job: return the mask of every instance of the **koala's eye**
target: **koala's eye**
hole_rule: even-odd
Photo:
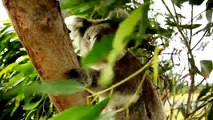
[[[91,37],[87,35],[87,39],[90,40],[91,38]]]

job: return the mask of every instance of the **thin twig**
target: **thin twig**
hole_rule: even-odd
[[[200,39],[196,44],[193,48],[192,46],[191,52],[196,46],[197,48],[197,46],[203,39],[208,31],[209,30],[206,30],[203,35]]]
[[[188,59],[191,58],[191,61],[189,61],[191,68],[190,70],[189,68],[189,71],[191,76],[191,80],[190,87],[188,93],[187,106],[186,111],[186,115],[184,117],[185,120],[187,118],[190,111],[191,103],[190,105],[192,97],[192,93],[194,89],[195,80],[194,77],[195,77],[193,67],[194,69],[195,64],[193,55],[190,47],[192,39],[192,29],[190,29],[190,38],[189,43],[187,47],[188,51]],[[191,5],[191,27],[193,23],[193,5]]]

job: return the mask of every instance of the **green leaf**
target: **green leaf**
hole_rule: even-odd
[[[213,94],[207,94],[206,96],[199,99],[199,101],[207,101],[213,98]]]
[[[90,107],[89,105],[85,104],[83,105],[78,106],[74,107],[70,108],[72,109],[65,110],[65,111],[58,114],[50,119],[48,120],[81,120],[80,117],[84,114],[89,111]]]
[[[34,68],[31,62],[32,61],[29,61],[23,64],[20,64],[15,67],[14,70],[18,71],[23,72],[25,76],[27,76],[33,73],[34,72]]]
[[[20,102],[24,99],[24,95],[22,94],[18,94],[20,95],[16,96],[15,101],[15,105],[12,112],[11,113],[12,116],[16,110],[17,110],[20,105]]]
[[[176,6],[177,5],[179,7],[181,7],[184,2],[189,1],[190,4],[195,5],[201,5],[202,4],[204,0],[173,0]]]
[[[213,68],[213,64],[211,60],[201,60],[200,62],[201,70],[201,74],[204,78],[208,78]]]
[[[213,120],[213,105],[212,103],[208,114],[208,120]]]
[[[198,95],[197,100],[199,100],[207,94],[211,88],[210,86],[207,86],[201,90],[199,96]]]
[[[72,6],[82,4],[82,1],[80,0],[64,0],[63,2],[62,0],[60,5],[61,9],[66,9],[71,7]]]
[[[16,75],[12,76],[12,78],[6,83],[5,87],[9,88],[16,85],[17,84],[21,82],[25,79],[26,75],[25,77],[23,73],[19,73]]]
[[[109,100],[109,98],[108,98],[104,100],[94,106],[88,105],[86,104],[74,107],[67,110],[63,112],[58,114],[54,117],[49,120],[96,120],[99,116],[103,108],[108,104]]]
[[[18,63],[13,62],[15,63],[12,63],[6,67],[2,70],[0,71],[0,75],[1,77],[4,73],[5,74],[13,69],[17,64]]]
[[[201,5],[202,4],[204,0],[189,0],[189,3],[193,5]]]
[[[81,120],[88,120],[86,119],[90,120],[94,120],[98,118],[101,112],[106,106],[108,103],[110,99],[111,98],[107,98],[105,99],[91,108],[89,111],[90,112],[85,113],[82,117],[81,115]]]
[[[31,85],[26,87],[23,91],[23,92],[27,94],[38,93],[43,93],[57,95],[62,95],[73,94],[84,90],[84,85],[79,82],[78,82],[74,80],[57,80],[53,81],[44,83],[34,83]]]
[[[185,107],[181,107],[180,110],[183,116],[185,116],[186,112],[186,111]]]
[[[130,40],[131,39],[127,39],[133,32],[135,29],[135,27],[138,23],[140,19],[141,15],[142,12],[144,12],[143,9],[148,7],[150,3],[148,2],[140,6],[129,15],[127,19],[126,19],[120,24],[115,36],[114,40],[112,45],[113,49],[110,53],[107,58],[108,62],[108,65],[106,70],[105,68],[101,74],[101,76],[99,82],[102,83],[110,83],[111,79],[112,79],[113,71],[113,67],[118,57],[122,55],[127,44]],[[147,10],[145,11],[146,12],[147,12]],[[110,73],[109,75],[107,74]],[[110,77],[105,77],[108,76]]]
[[[79,0],[66,0],[62,2],[61,3],[60,5],[62,9],[64,9],[68,15],[84,15],[88,16],[88,14],[92,12],[94,10],[94,6],[98,4],[100,2],[96,0],[96,1]]]
[[[0,71],[0,76],[1,76],[6,73],[11,71],[15,69],[13,68],[17,68],[15,67],[18,66],[19,63],[29,58],[26,54],[25,56],[22,56],[17,59],[16,62],[14,62],[5,67],[4,69]]]
[[[26,103],[23,107],[24,110],[31,110],[36,109],[37,105],[38,107],[41,102],[42,102],[43,98],[40,99],[40,100],[33,103]]]
[[[149,7],[150,3],[149,0],[144,4],[144,7],[143,5],[141,12],[142,10],[139,23],[139,30],[138,37],[141,38],[136,41],[136,46],[140,44],[140,42],[141,44],[144,37],[146,29],[147,28],[149,23],[148,22],[148,15]]]
[[[86,56],[83,60],[82,62],[84,66],[85,65],[87,68],[90,65],[94,64],[104,59],[106,59],[106,57],[112,49],[112,43],[114,36],[112,35],[106,35],[108,36],[103,36],[103,37],[100,41],[100,42],[95,43],[95,44],[90,52]]]
[[[140,6],[130,14],[128,18],[123,21],[120,25],[116,33],[115,38],[113,42],[113,48],[120,53],[124,52],[123,51],[123,50],[128,42],[126,38],[132,34],[132,33],[135,29],[135,27],[138,23],[140,19],[142,14],[147,14],[147,13],[143,13],[144,11],[141,10],[145,10],[145,12],[146,12],[149,11],[143,8],[147,8],[148,10],[147,6],[149,6],[149,3],[146,3]],[[141,20],[143,21],[147,21],[147,17],[146,19]],[[143,31],[145,30],[140,30]]]
[[[191,70],[194,72],[192,73],[198,74],[196,73],[200,74],[200,72],[196,65],[195,64],[194,59],[188,58],[189,61],[191,65]]]
[[[111,65],[107,65],[102,72],[102,74],[99,81],[98,82],[99,85],[103,87],[105,87],[111,84],[112,82],[113,76],[114,78],[113,71],[113,67]]]
[[[173,1],[177,7],[178,6],[180,8],[184,2],[189,1],[187,0],[173,0]]]
[[[194,36],[201,32],[210,31],[213,26],[213,24],[212,23],[208,23],[205,27],[199,30],[192,35]]]
[[[157,85],[158,73],[159,72],[158,69],[159,64],[158,61],[158,54],[159,50],[158,45],[155,49],[154,54],[154,58],[153,62],[154,66],[153,81],[154,84]]]
[[[172,21],[167,21],[167,23],[169,26],[180,27],[183,29],[193,29],[197,28],[201,26],[201,24],[191,24],[193,25],[190,24],[178,25]]]
[[[180,25],[181,28],[186,29],[193,29],[197,28],[201,26],[201,24],[196,24],[188,25],[190,24],[186,24],[184,25]]]

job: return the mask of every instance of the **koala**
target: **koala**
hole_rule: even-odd
[[[121,85],[113,89],[113,94],[107,93],[103,94],[99,96],[99,100],[103,99],[110,94],[111,98],[109,103],[103,111],[104,112],[113,110],[118,109],[126,105],[128,101],[132,101],[130,102],[135,104],[129,107],[129,111],[131,120],[134,120],[136,117],[136,120],[148,118],[153,117],[152,119],[160,119],[165,120],[161,117],[162,115],[159,116],[158,114],[163,114],[162,107],[161,103],[159,101],[153,85],[151,84],[149,76],[145,76],[144,82],[142,80],[144,73],[142,72],[136,76],[131,78],[131,80],[127,81]],[[108,18],[104,19],[94,20],[90,20],[75,16],[72,16],[65,19],[65,22],[70,31],[70,37],[73,42],[74,47],[80,49],[80,57],[84,57],[91,50],[95,43],[101,40],[101,38],[107,35],[115,34],[115,33],[118,28],[120,20],[114,21],[118,17],[122,15],[122,19],[126,17],[122,14],[118,15],[110,14]],[[102,61],[92,66],[88,69],[81,68],[73,69],[67,72],[67,73],[71,79],[75,79],[84,83],[93,91],[98,91],[103,89],[97,84],[99,79],[100,71],[104,68],[107,61]],[[140,61],[130,52],[127,49],[122,57],[117,58],[116,64],[113,69],[115,74],[112,85],[126,78],[142,67],[141,61]],[[125,119],[125,111],[122,111],[113,116],[117,119]],[[136,96],[135,92],[141,83],[143,85],[142,89],[138,91]],[[127,64],[126,65],[127,61],[135,64],[133,65]],[[156,105],[158,107],[152,107]]]
[[[74,47],[79,48],[80,50],[80,56],[83,57],[91,50],[95,43],[100,41],[102,37],[109,35],[114,35],[116,31],[118,28],[120,21],[125,18],[123,14],[115,15],[112,13],[110,13],[109,17],[105,19],[95,20],[90,20],[75,16],[71,16],[65,19],[65,23],[66,23],[68,28],[70,31],[70,37],[73,42]],[[88,70],[82,69],[84,68],[72,69],[69,73],[71,78],[75,78],[80,79],[80,81],[84,83],[88,86],[94,90],[99,90],[99,86],[97,85],[97,81],[99,77],[100,73],[100,72],[105,66],[107,62],[107,61],[103,60],[98,63],[94,65],[92,65]],[[113,93],[117,93],[111,98],[114,99],[111,103],[114,104],[111,106],[121,106],[125,104],[128,99],[130,99],[133,94],[124,94],[121,92],[114,91],[116,92]],[[118,58],[118,60],[122,58],[122,56]],[[136,102],[138,98],[136,97],[135,103]],[[119,81],[115,81],[114,83],[118,82]],[[120,17],[117,19],[115,18]]]
[[[67,26],[70,31],[70,34],[69,34],[72,41],[74,47],[79,49],[80,51],[79,57],[85,57],[90,50],[91,50],[95,43],[100,41],[102,37],[109,35],[114,35],[119,25],[120,19],[121,17],[123,20],[125,15],[112,12],[109,15],[109,17],[105,19],[101,19],[95,20],[87,19],[80,17],[76,16],[72,16],[65,18],[65,22]],[[105,59],[94,65],[90,66],[89,70],[87,70],[84,76],[88,75],[87,76],[82,78],[86,78],[81,81],[85,83],[85,79],[87,79],[86,82],[89,86],[92,84],[92,80],[95,84],[94,79],[97,80],[97,78],[92,78],[89,76],[93,76],[97,77],[98,74],[99,76],[99,72],[104,68],[107,63],[107,62]],[[78,70],[75,73],[73,69],[71,78],[73,76],[78,76],[79,78],[79,75],[73,75],[73,74],[77,74],[80,71],[85,71],[83,70]],[[119,18],[119,20],[117,19],[115,18]]]

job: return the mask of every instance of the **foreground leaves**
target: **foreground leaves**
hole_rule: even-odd
[[[108,104],[109,100],[109,98],[106,99],[97,104],[93,106],[86,104],[74,107],[63,112],[58,114],[54,117],[49,120],[96,120],[99,116],[104,107]]]
[[[56,80],[58,81],[53,81],[45,83],[41,84],[43,83],[35,83],[30,86],[25,88],[24,91],[24,93],[28,94],[37,93],[43,93],[55,95],[62,95],[73,94],[84,90],[84,85],[76,81],[72,80]]]
[[[208,78],[213,68],[213,64],[211,60],[201,60],[200,62],[201,70],[201,74],[204,78]]]
[[[140,19],[142,14],[140,13],[147,14],[148,10],[147,11],[149,4],[150,3],[146,3],[140,6],[130,14],[128,18],[123,21],[120,25],[117,31],[114,39],[112,45],[113,49],[112,50],[107,58],[107,59],[109,63],[107,67],[104,70],[101,75],[101,77],[99,83],[100,85],[105,86],[110,83],[112,82],[113,74],[113,69],[112,69],[117,59],[121,55],[122,55],[127,44],[130,40],[129,38],[128,40],[128,36],[130,36],[135,29],[135,27],[138,23]],[[147,21],[147,18],[142,18],[142,21]],[[142,30],[140,31],[144,31],[146,30]],[[145,28],[144,28],[142,29],[147,29]],[[144,12],[146,13],[143,13]]]

